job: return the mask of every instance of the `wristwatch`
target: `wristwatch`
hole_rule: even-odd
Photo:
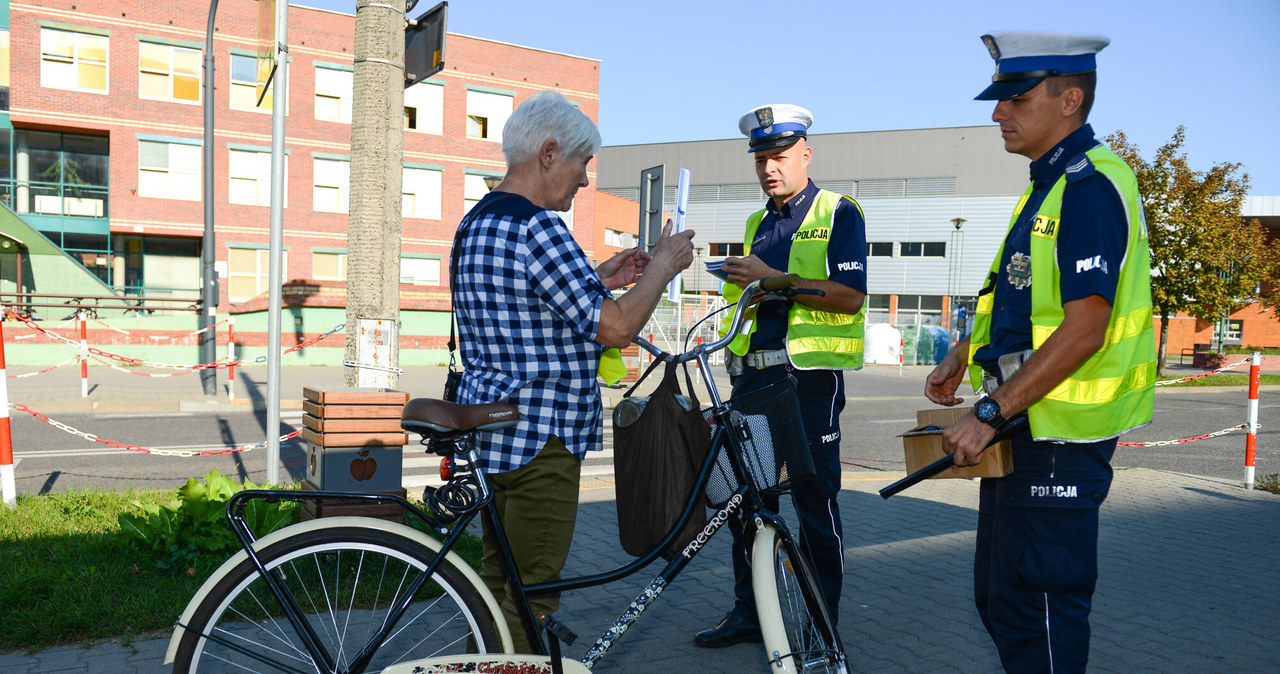
[[[1002,416],[999,403],[990,397],[984,397],[977,401],[974,408],[974,413],[978,420],[998,430],[1007,423],[1006,419]]]

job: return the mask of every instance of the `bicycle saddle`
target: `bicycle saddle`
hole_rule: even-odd
[[[520,417],[517,407],[511,403],[463,404],[451,403],[436,399],[411,399],[402,409],[401,428],[427,436],[450,436],[476,430],[485,431],[502,429],[516,424]]]

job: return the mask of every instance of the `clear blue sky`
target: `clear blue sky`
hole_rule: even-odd
[[[1051,3],[936,0],[899,0],[883,3],[796,0],[778,3],[714,0],[623,2],[612,0],[450,0],[448,31],[601,60],[599,126],[606,145],[737,138],[736,121],[751,106],[776,102],[800,103],[815,114],[814,133],[943,127],[989,124],[992,104],[971,100],[989,81],[994,66],[978,36],[995,30],[1026,29],[1101,33],[1113,41],[1099,56],[1099,92],[1091,120],[1099,136],[1121,129],[1150,158],[1181,124],[1187,126],[1186,152],[1198,170],[1219,162],[1239,162],[1251,178],[1251,194],[1280,196],[1280,46],[1273,33],[1280,27],[1280,3],[1275,0],[1164,0],[1077,0]],[[298,0],[297,4],[354,12],[354,0]],[[422,0],[414,16],[435,3]]]

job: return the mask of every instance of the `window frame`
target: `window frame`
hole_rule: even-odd
[[[348,67],[318,63],[313,64],[315,69],[313,104],[313,117],[318,121],[346,124],[351,124],[352,119],[352,101],[354,85],[353,78],[353,70]],[[320,116],[320,106],[316,103],[321,97],[335,100],[338,108],[336,117]],[[322,91],[322,80],[334,77],[340,77],[346,80],[346,89],[339,91],[335,91],[329,86],[331,82],[325,82]],[[322,71],[329,73],[324,77],[320,76]]]
[[[174,148],[193,148],[198,154],[203,146],[197,141],[188,142],[148,138],[138,138],[138,182],[137,193],[139,197],[192,201],[201,201],[203,194],[203,162],[198,158],[190,163],[194,166],[194,170],[177,170],[183,167],[182,161],[176,162],[180,165],[175,169]],[[162,167],[144,165],[143,143],[166,146],[166,166]],[[195,194],[191,196],[175,196],[173,187],[174,183],[172,179],[175,175],[194,176]],[[144,176],[165,173],[166,187],[164,194],[157,194],[145,187],[150,182],[144,180]]]
[[[40,26],[40,86],[47,88],[105,95],[110,94],[110,36],[87,31],[78,31],[71,27]],[[72,43],[73,50],[70,58],[55,54],[47,49],[46,37],[56,34],[74,36]],[[103,85],[101,89],[80,86],[80,65],[88,65],[101,68],[103,73]],[[103,58],[102,62],[84,59],[81,55],[81,40],[101,40],[103,44]],[[46,76],[46,66],[52,63],[70,65],[75,71],[75,86],[67,86],[61,83],[67,81],[65,77]],[[56,79],[58,84],[50,83]]]
[[[349,214],[350,180],[350,160],[331,157],[314,156],[313,161],[313,180],[312,210],[316,212],[338,213]],[[320,184],[317,179],[319,172],[317,168],[321,162],[344,166],[343,171],[344,184],[334,185]],[[338,190],[338,203],[335,209],[324,208],[318,208],[316,196],[318,189],[323,188],[333,188]]]
[[[139,99],[198,105],[202,103],[203,89],[203,69],[199,64],[203,56],[203,50],[179,45],[174,45],[140,39],[138,53],[138,68],[139,78],[138,95]],[[176,98],[174,89],[179,76],[189,78],[189,74],[178,75],[175,71],[175,57],[177,49],[187,52],[194,52],[197,56],[197,66],[195,70],[196,85],[195,90],[196,96],[195,100]],[[167,78],[169,95],[165,97],[159,97],[144,95],[144,78],[146,74],[163,75]],[[143,63],[144,55],[144,48],[161,48],[167,51],[168,59],[168,70],[164,71],[146,68]]]

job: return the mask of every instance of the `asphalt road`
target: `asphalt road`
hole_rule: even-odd
[[[18,493],[39,493],[88,487],[119,488],[171,488],[215,468],[224,474],[261,483],[266,479],[267,450],[261,447],[220,455],[193,457],[165,456],[166,452],[197,452],[260,443],[267,437],[265,413],[223,410],[165,414],[59,414],[54,419],[69,428],[60,428],[20,413],[11,417]],[[915,411],[929,406],[921,394],[926,367],[871,367],[848,375],[847,404],[842,423],[842,458],[847,470],[866,473],[885,472],[886,485],[904,470],[900,433],[915,425]],[[1166,441],[1203,435],[1243,424],[1247,419],[1247,393],[1243,387],[1159,388],[1153,424],[1121,438],[1130,442]],[[1244,478],[1245,433],[1239,431],[1195,442],[1152,447],[1120,448],[1113,463],[1118,466],[1147,468],[1236,480]],[[1261,390],[1257,476],[1280,472],[1280,433],[1274,420],[1280,419],[1280,386]],[[302,480],[306,459],[304,443],[299,439],[281,443],[282,478]],[[433,463],[412,444],[404,450],[406,483],[422,484],[433,471]],[[301,411],[284,409],[276,435],[285,435],[301,427]],[[590,456],[585,474],[610,472],[611,453]],[[149,449],[151,453],[118,448],[67,432],[70,428],[123,445]]]

